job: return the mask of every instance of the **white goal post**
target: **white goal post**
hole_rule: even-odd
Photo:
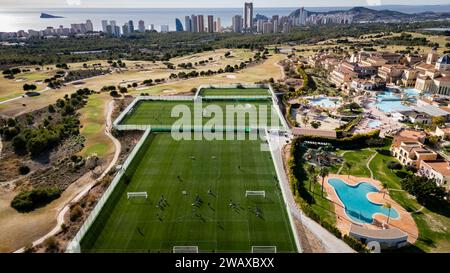
[[[173,253],[198,253],[198,246],[174,246],[173,249]]]
[[[133,198],[136,197],[145,197],[146,200],[148,197],[148,196],[147,192],[128,192],[127,195],[127,199]]]
[[[261,196],[265,198],[266,196],[265,191],[246,191],[245,195],[246,197],[251,196]]]
[[[277,253],[277,247],[275,246],[252,246],[251,253]]]

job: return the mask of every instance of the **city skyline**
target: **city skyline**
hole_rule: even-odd
[[[198,0],[188,3],[178,0],[154,1],[136,0],[132,0],[125,3],[123,1],[111,0],[106,5],[105,1],[97,0],[68,0],[64,1],[54,0],[45,0],[39,2],[39,8],[62,8],[66,7],[89,8],[166,8],[196,8],[200,7],[211,8],[230,8],[241,7],[245,1],[239,0],[230,0],[225,3],[217,2],[213,2],[205,0]],[[423,0],[343,0],[338,3],[327,0],[306,0],[301,2],[301,5],[307,7],[338,7],[361,6],[394,5],[423,5]],[[260,7],[294,7],[299,5],[299,1],[295,0],[283,0],[279,1],[267,0],[256,0],[252,2]],[[25,6],[36,6],[36,1],[30,0],[2,0],[2,8],[22,8]],[[444,5],[449,3],[445,0],[430,0],[425,4],[430,5]]]

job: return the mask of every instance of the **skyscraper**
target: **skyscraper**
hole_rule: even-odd
[[[269,33],[273,33],[273,24],[270,22],[265,22],[263,25],[263,33],[265,34]]]
[[[86,23],[86,31],[88,32],[92,32],[94,31],[92,22],[91,20],[87,20]]]
[[[108,29],[107,28],[108,24],[107,20],[103,20],[101,21],[102,25],[102,30],[104,33],[108,33]]]
[[[204,16],[203,15],[199,15],[197,16],[198,20],[198,32],[204,32],[205,30],[204,20]]]
[[[119,26],[115,26],[113,31],[118,38],[120,35],[120,27]]]
[[[129,20],[128,25],[128,31],[131,33],[135,32],[134,31],[134,24],[132,20]]]
[[[122,27],[122,32],[124,36],[127,36],[129,33],[129,26],[126,22]]]
[[[192,15],[191,18],[192,33],[193,32],[199,32],[198,27],[198,20],[196,15]]]
[[[212,15],[208,15],[208,32],[212,33],[213,32],[215,31],[214,26],[214,16]]]
[[[176,21],[176,30],[177,32],[181,32],[184,31],[183,26],[180,20],[177,18]]]
[[[232,19],[232,26],[233,32],[240,33],[242,32],[242,16],[240,15],[234,15]]]
[[[221,22],[221,18],[219,17],[218,16],[216,23],[216,32],[221,32],[222,30]]]
[[[186,32],[190,32],[194,31],[192,29],[192,24],[190,16],[185,16],[185,30]]]
[[[120,37],[120,27],[117,28],[116,22],[115,20],[111,20],[110,23],[112,31],[112,33],[111,34],[118,37],[119,35]],[[119,29],[119,31],[116,30]]]
[[[138,28],[139,32],[145,32],[146,28],[145,26],[145,22],[142,20],[141,19],[138,23]]]
[[[166,33],[169,32],[169,26],[167,25],[161,25],[161,31],[162,33]]]
[[[253,4],[252,2],[246,3],[248,2],[245,2],[244,9],[244,25],[243,27],[245,32],[252,32],[253,24]]]

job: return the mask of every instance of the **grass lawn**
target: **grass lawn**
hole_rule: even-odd
[[[340,174],[346,175],[347,174],[354,175],[352,176],[370,177],[370,172],[366,165],[371,156],[376,152],[373,151],[364,149],[364,150],[349,151],[344,154],[344,158],[345,162],[349,162],[351,166],[349,170],[345,165],[342,169]]]
[[[204,88],[206,89],[201,89],[199,93],[202,96],[269,96],[269,90],[262,88],[209,88],[211,89]]]
[[[121,180],[102,212],[81,243],[83,252],[172,252],[173,246],[198,246],[200,252],[250,252],[252,246],[276,246],[278,252],[296,252],[296,245],[277,180],[270,153],[260,151],[260,141],[175,141],[167,134],[152,134],[143,146],[141,153],[128,170],[129,184]],[[127,192],[143,192],[148,192],[148,198],[127,199]],[[266,198],[258,196],[246,197],[245,190],[265,190]],[[155,207],[163,194],[168,205],[161,208]],[[198,196],[202,201],[196,210],[192,205]],[[256,216],[255,209],[261,210],[261,217]],[[230,199],[238,208],[229,207]],[[210,189],[213,194],[207,194]]]
[[[104,134],[105,126],[105,111],[106,103],[111,97],[107,94],[95,94],[91,95],[85,107],[80,110],[81,120],[83,127],[80,131],[82,136],[86,137],[85,146],[79,155],[88,156],[95,154],[100,157],[105,156],[113,152],[113,142]]]
[[[140,101],[131,112],[126,115],[120,124],[131,125],[159,125],[170,126],[174,124],[181,116],[172,117],[171,113],[175,106],[178,109],[187,107],[190,111],[190,116],[187,120],[191,120],[193,125],[193,121],[195,117],[194,112],[194,101]],[[211,113],[216,110],[213,108],[209,108],[216,106],[223,110],[223,123],[226,127],[226,115],[232,115],[233,113],[229,111],[226,111],[226,107],[241,106],[236,112],[239,114],[234,114],[234,124],[237,125],[237,120],[244,120],[245,115],[245,126],[253,125],[254,126],[258,124],[258,119],[250,120],[249,115],[252,111],[257,114],[260,122],[267,120],[270,126],[273,118],[279,119],[272,105],[272,101],[268,99],[269,100],[246,101],[248,102],[240,101],[202,101],[202,109],[207,109],[207,112]],[[260,109],[267,109],[267,115],[259,115]],[[212,117],[202,117],[203,124],[212,119]],[[237,117],[242,116],[242,118]]]

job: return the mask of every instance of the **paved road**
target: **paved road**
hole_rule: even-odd
[[[315,235],[320,240],[327,252],[332,253],[355,253],[355,251],[342,241],[336,237],[317,223],[305,215],[303,213],[298,207],[292,195],[290,188],[290,184],[284,168],[282,157],[282,150],[278,147],[283,147],[287,139],[283,136],[279,136],[276,134],[268,134],[269,142],[272,152],[273,159],[276,165],[276,169],[283,171],[278,172],[281,184],[283,194],[287,203],[288,209],[293,217],[299,221]],[[279,144],[277,149],[274,148]]]
[[[99,178],[94,180],[81,189],[75,197],[68,202],[63,208],[58,211],[57,216],[57,225],[48,233],[32,243],[33,246],[43,243],[46,239],[53,236],[57,234],[62,230],[61,226],[64,222],[64,215],[68,212],[70,208],[70,204],[77,202],[88,193],[95,184],[106,176],[111,169],[115,166],[119,158],[121,150],[121,144],[111,133],[112,125],[112,121],[111,117],[114,109],[114,99],[108,103],[106,117],[106,125],[105,134],[111,139],[115,146],[115,153],[113,159],[109,165]],[[24,251],[24,247],[14,252],[19,253]]]

